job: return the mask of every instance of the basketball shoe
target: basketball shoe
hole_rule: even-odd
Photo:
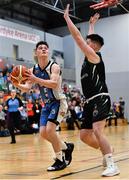
[[[114,176],[120,174],[120,172],[117,166],[118,165],[113,165],[115,166],[110,166],[105,169],[102,174],[102,176],[109,177]]]
[[[63,151],[65,155],[65,161],[67,166],[71,163],[72,159],[72,153],[74,149],[74,144],[72,143],[66,143],[65,141],[66,146],[67,144],[67,148],[68,149],[64,150]]]
[[[102,164],[105,169],[107,167],[107,163],[105,157],[103,157],[103,159]],[[114,149],[115,148],[111,147],[112,151],[112,153],[114,153]]]
[[[56,171],[64,169],[66,167],[66,163],[64,159],[64,158],[63,156],[63,161],[60,161],[60,160],[56,158],[54,164],[46,169],[48,170],[46,171]]]

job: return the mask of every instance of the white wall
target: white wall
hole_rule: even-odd
[[[55,50],[63,52],[63,41],[61,37],[51,34],[47,33],[45,33],[45,38],[49,45],[50,51],[50,57],[52,54],[52,50]]]
[[[129,18],[129,14],[124,14],[126,15],[122,15],[106,18],[99,21],[97,28],[96,26],[96,31],[99,32],[104,37],[105,41],[105,45],[102,52],[103,52],[103,56],[104,58],[107,71],[108,72],[124,72],[129,71],[129,61],[127,60],[129,57]],[[109,65],[110,63],[110,67]]]
[[[23,41],[11,38],[3,37],[5,36],[0,36],[0,56],[3,56],[13,58],[13,45],[18,45],[19,47],[19,58],[22,58],[30,61],[33,62],[33,51],[35,48],[36,41],[35,44],[33,43]],[[45,39],[48,43],[50,48],[50,55],[51,57],[52,50],[58,50],[63,52],[63,41],[61,37],[52,34],[46,33],[45,33],[42,31],[35,29],[34,29],[31,27],[26,26],[15,23],[5,20],[0,19],[0,24],[1,26],[5,26],[9,28],[17,29],[17,30],[26,32],[27,33],[38,35],[40,38],[40,40],[44,40],[44,38],[47,38]]]
[[[64,56],[65,62],[64,65],[65,63],[65,68],[71,69],[71,68],[75,69],[75,48],[74,41],[72,39],[71,35],[67,35],[69,36],[65,36],[63,39],[63,44]]]

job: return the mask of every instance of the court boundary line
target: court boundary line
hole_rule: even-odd
[[[77,174],[83,172],[88,171],[99,168],[100,167],[102,167],[102,165],[100,165],[86,169],[81,170],[68,173],[64,174],[61,175],[50,179],[51,180],[58,179],[71,175]],[[120,159],[116,161],[114,162],[119,162],[129,160],[129,156],[128,158],[127,158]]]

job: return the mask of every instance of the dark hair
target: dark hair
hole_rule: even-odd
[[[104,44],[104,40],[100,35],[96,34],[89,34],[91,35],[87,35],[86,38],[87,39],[91,39],[91,40],[96,42],[100,44],[102,47]]]
[[[39,45],[46,45],[49,49],[49,46],[47,42],[43,41],[39,41],[36,45],[36,49],[37,49]]]

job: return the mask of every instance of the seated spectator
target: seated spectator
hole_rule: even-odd
[[[70,130],[74,130],[75,129],[74,126],[74,122],[75,124],[76,125],[78,129],[80,129],[80,125],[79,124],[77,115],[75,111],[75,107],[76,101],[74,100],[72,100],[68,102],[68,115],[66,121],[68,125],[68,129]]]
[[[119,99],[120,109],[120,113],[119,117],[123,119],[126,118],[124,116],[125,102],[121,96]]]
[[[31,128],[33,123],[34,123],[34,104],[32,100],[33,99],[28,99],[26,106],[27,110],[28,120],[29,127]]]
[[[13,86],[10,79],[10,74],[11,73],[7,72],[4,78],[5,80],[6,85],[7,89],[7,93],[10,93],[13,88]]]
[[[0,87],[0,104],[4,104],[4,92],[1,86]]]
[[[0,105],[0,131],[3,129],[1,128],[5,129],[6,127],[5,117],[6,115],[4,111],[3,112],[3,107],[4,106]]]
[[[38,126],[39,128],[40,122],[40,116],[42,108],[42,107],[38,99],[36,99],[34,105],[33,110],[34,108],[34,123],[39,125]]]
[[[106,118],[106,122],[108,122],[108,126],[111,126],[112,124],[112,122],[111,122],[114,118],[115,124],[116,127],[117,125],[117,118],[113,109],[114,108],[111,108],[109,114],[110,115]]]
[[[0,84],[3,90],[6,91],[7,89],[5,81],[4,76],[2,71],[0,71]]]
[[[114,102],[113,105],[113,109],[117,118],[120,118],[120,103],[118,102]]]

